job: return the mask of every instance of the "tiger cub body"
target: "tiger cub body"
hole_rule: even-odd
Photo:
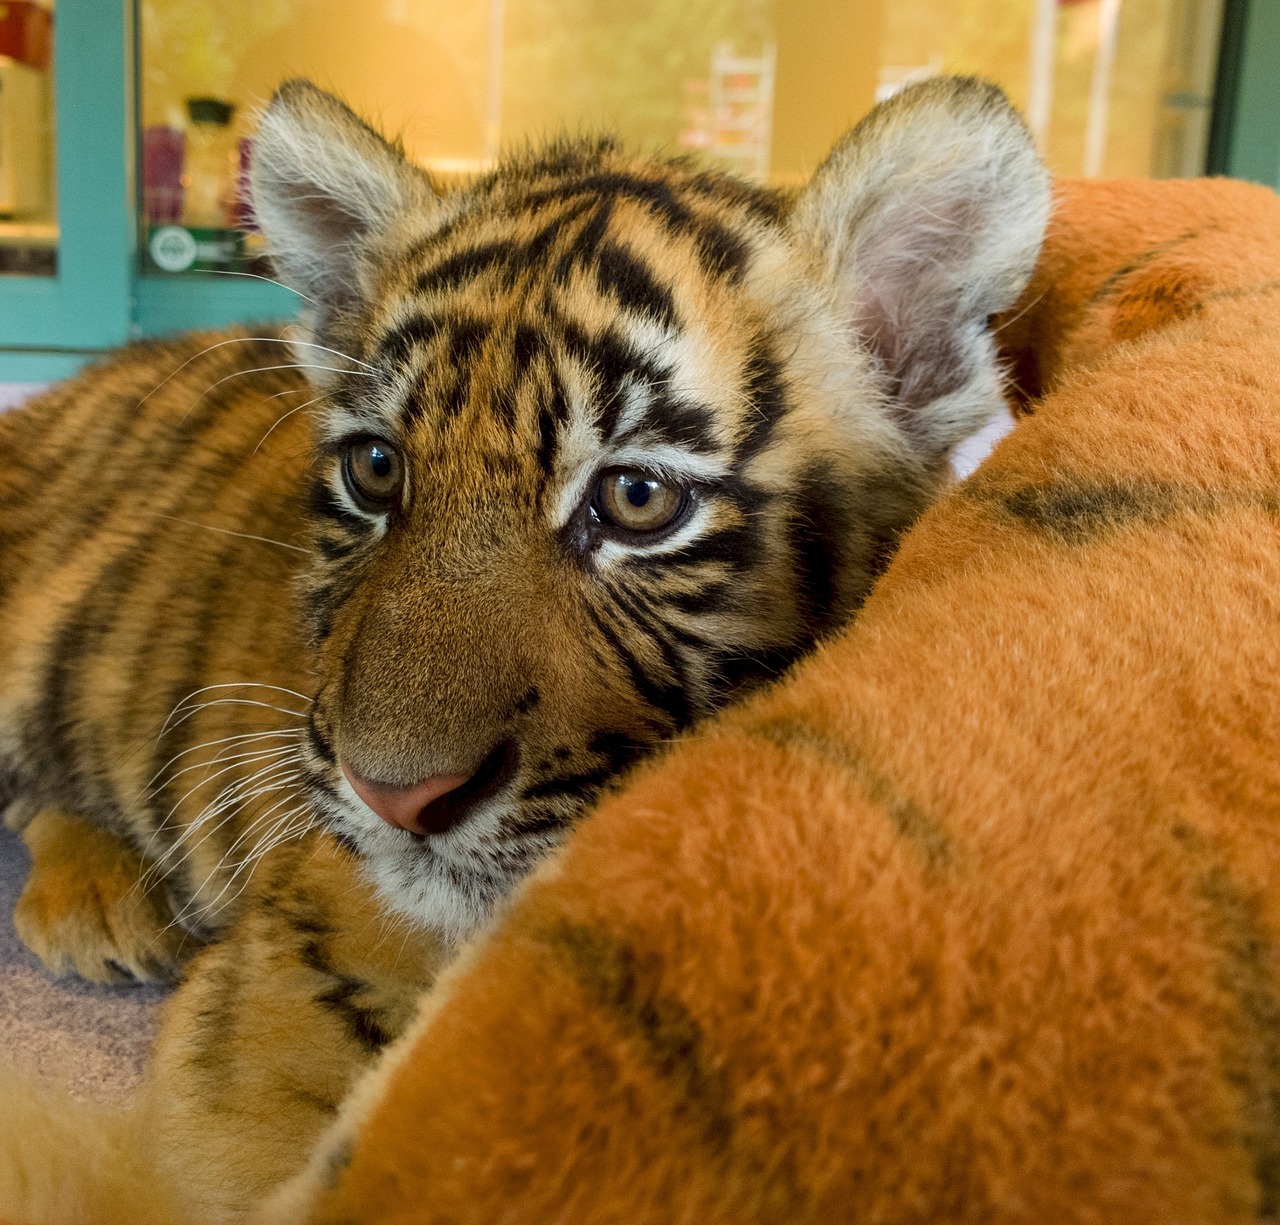
[[[634,157],[607,141],[564,143],[514,158],[471,186],[446,195],[337,101],[301,81],[282,88],[261,124],[252,176],[255,208],[280,270],[309,306],[302,332],[231,334],[132,347],[0,424],[0,759],[13,823],[34,852],[19,930],[52,967],[99,979],[169,974],[195,943],[211,938],[169,1009],[146,1102],[157,1159],[203,1220],[230,1218],[296,1165],[357,1070],[402,1027],[438,968],[625,767],[793,661],[856,610],[901,533],[945,481],[947,452],[999,406],[1001,381],[986,320],[1013,302],[1032,271],[1047,215],[1047,181],[1024,128],[994,87],[945,79],[909,89],[862,121],[794,199],[673,161]]]

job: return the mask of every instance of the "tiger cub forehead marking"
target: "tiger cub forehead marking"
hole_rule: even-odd
[[[734,443],[762,445],[768,430],[759,427],[744,441],[738,428],[744,412],[767,425],[778,404],[761,403],[762,382],[778,383],[761,308],[741,288],[755,248],[780,244],[778,196],[710,175],[673,172],[659,180],[652,164],[606,173],[587,159],[609,154],[598,147],[579,150],[578,174],[565,177],[566,159],[550,160],[551,182],[538,164],[525,171],[533,181],[523,190],[482,185],[465,195],[459,212],[396,259],[384,306],[367,327],[363,355],[387,380],[377,402],[383,430],[438,447],[492,448],[535,469],[552,492],[551,524],[563,528],[602,466],[643,468],[678,482],[719,480],[748,455]],[[368,387],[358,387],[366,404],[357,418],[342,413],[337,434],[368,427]],[[525,436],[530,427],[539,441],[532,453]]]

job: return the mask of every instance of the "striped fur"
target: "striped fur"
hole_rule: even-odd
[[[482,1225],[492,1221],[730,1225],[1263,1225],[1280,1219],[1280,437],[1280,199],[1259,185],[1215,181],[1063,183],[1040,272],[1000,333],[1021,374],[1029,415],[980,469],[916,525],[855,623],[768,691],[719,716],[600,805],[549,872],[537,874],[503,921],[436,985],[413,1032],[359,1087],[307,1170],[255,1219],[265,1225]]]
[[[284,87],[265,116],[255,152],[254,203],[282,270],[310,306],[303,335],[203,336],[131,349],[0,423],[0,512],[0,763],[35,862],[18,917],[25,938],[53,966],[100,979],[168,973],[196,938],[218,934],[170,1009],[148,1107],[175,1177],[207,1221],[230,1216],[297,1163],[356,1071],[404,1022],[439,965],[627,766],[741,693],[777,675],[857,609],[902,532],[939,489],[949,449],[999,405],[1001,378],[986,320],[1012,302],[1031,273],[1048,209],[1045,175],[1020,122],[994,87],[950,79],[907,90],[853,131],[795,200],[678,162],[638,158],[607,140],[560,144],[514,157],[479,182],[446,196],[336,100],[300,81]],[[496,780],[453,828],[417,839],[373,816],[348,783],[349,772],[396,787],[441,774]],[[597,499],[603,476],[628,471],[677,491],[679,510],[669,529],[645,536],[608,526]],[[373,505],[351,480],[352,455],[370,438],[400,458],[405,480],[393,499]]]

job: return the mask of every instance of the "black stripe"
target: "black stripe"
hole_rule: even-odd
[[[652,680],[645,672],[636,656],[625,646],[618,635],[591,605],[587,604],[585,608],[591,620],[627,671],[636,692],[650,707],[665,714],[676,729],[686,727],[692,718],[686,694],[677,686],[666,685]]]
[[[217,623],[221,612],[220,597],[235,583],[240,559],[230,548],[219,549],[214,565],[201,567],[198,573],[197,619],[183,639],[186,655],[181,676],[169,689],[162,708],[167,715],[209,681],[205,669],[209,647],[216,638]],[[162,828],[161,824],[189,788],[185,783],[179,788],[177,775],[167,770],[148,803],[155,829],[169,845],[179,836],[184,814],[176,812],[176,827]],[[191,748],[202,739],[200,714],[193,714],[156,740],[150,770],[154,775],[173,755]],[[184,855],[165,871],[165,882],[179,897],[178,910],[185,910],[194,896],[195,882],[191,880],[189,857]]]
[[[688,189],[699,195],[729,206],[745,210],[757,220],[775,224],[781,221],[787,206],[787,197],[783,192],[755,185],[733,176],[709,170],[696,174],[688,182]]]
[[[521,246],[512,240],[504,239],[489,242],[454,253],[419,274],[416,280],[416,289],[423,294],[443,290],[455,290],[486,272],[503,264],[507,265],[507,276],[502,279],[509,284],[521,262]]]
[[[673,566],[712,562],[728,563],[739,570],[746,569],[759,554],[759,531],[752,523],[743,523],[715,530],[693,540],[675,550],[651,557],[638,555],[631,559],[632,566],[651,574],[661,574]]]
[[[520,798],[530,801],[557,798],[582,798],[595,793],[614,775],[608,764],[576,774],[552,777],[536,783],[524,789]]]
[[[590,336],[574,321],[562,318],[557,320],[561,341],[568,354],[594,372],[608,385],[615,386],[629,375],[641,381],[653,384],[663,383],[669,374],[667,369],[654,364],[647,356],[636,349],[624,336],[610,328],[602,328]]]
[[[645,417],[645,424],[657,434],[679,447],[705,454],[715,454],[719,450],[714,431],[715,415],[708,407],[683,397],[674,396],[663,390],[655,389]]]
[[[345,1024],[350,1035],[369,1053],[377,1053],[395,1037],[384,1025],[380,1011],[363,1006],[355,1002],[355,997],[370,990],[369,985],[361,980],[338,972],[330,963],[319,940],[311,939],[303,942],[299,952],[300,961],[316,973],[329,980],[332,986],[314,997],[316,1002],[330,1010]]]
[[[316,715],[317,709],[314,704],[308,714],[305,724],[306,734],[313,750],[327,765],[337,765],[337,756],[328,733],[320,727]]]
[[[786,531],[797,571],[797,591],[805,619],[815,634],[821,634],[833,626],[837,613],[837,582],[843,563],[842,542],[853,537],[853,526],[850,522],[848,482],[841,482],[826,464],[817,463],[801,473],[795,483],[795,505]]]
[[[611,241],[602,245],[597,256],[596,271],[597,283],[602,292],[610,294],[625,308],[646,316],[670,328],[676,328],[679,322],[671,290],[657,282],[649,268],[631,252],[619,243]]]
[[[558,324],[564,350],[591,375],[594,381],[593,409],[602,435],[608,439],[615,433],[626,382],[654,386],[663,383],[670,372],[657,366],[633,347],[628,340],[613,329],[604,328],[590,337],[574,322],[562,319]],[[690,438],[688,445],[697,445],[697,430],[704,420],[684,405],[677,406],[664,402],[662,420],[668,436]]]
[[[619,606],[623,608],[630,618],[632,623],[655,644],[667,668],[680,688],[687,692],[689,685],[684,659],[674,647],[666,635],[664,626],[639,599],[634,598],[615,583],[606,580],[606,590]]]
[[[302,610],[305,625],[312,644],[317,646],[325,641],[331,633],[337,604],[332,584],[317,582],[314,579],[304,592]]]
[[[314,547],[324,561],[329,562],[340,561],[348,557],[359,548],[362,541],[346,537],[332,538],[315,534],[313,538]]]
[[[1161,483],[1101,483],[1082,482],[1077,485],[1064,484],[1045,487],[1026,487],[1013,491],[1003,499],[1004,510],[1029,525],[1054,532],[1066,539],[1081,542],[1089,537],[1136,522],[1157,522],[1187,508],[1203,514],[1216,508],[1216,498],[1204,491],[1189,489],[1179,490]]]
[[[607,232],[612,209],[612,200],[605,199],[598,204],[592,216],[576,237],[570,247],[557,262],[553,275],[555,281],[563,284],[574,268],[594,261]]]
[[[26,725],[24,738],[32,756],[43,763],[38,777],[42,796],[75,812],[94,817],[122,835],[128,830],[120,800],[83,751],[87,738],[77,710],[86,661],[96,653],[124,605],[127,591],[157,545],[157,536],[139,538],[103,566],[52,638],[39,702]]]
[[[533,267],[543,263],[550,255],[558,238],[568,224],[575,220],[594,204],[589,198],[575,202],[541,228],[527,243],[524,255],[526,266]]]
[[[558,833],[573,822],[578,814],[569,815],[552,812],[534,814],[521,812],[505,826],[509,833],[523,838],[542,836]]]
[[[627,768],[648,751],[650,746],[626,732],[606,730],[595,732],[588,744],[588,751],[605,758],[613,772],[620,773]]]
[[[589,753],[604,760],[593,769],[573,774],[544,779],[524,791],[523,799],[546,799],[575,795],[579,798],[589,798],[586,793],[593,792],[615,777],[646,752],[650,747],[626,732],[608,730],[597,732],[590,740],[587,747]],[[529,832],[529,828],[522,823],[520,832]]]
[[[516,325],[512,341],[512,358],[514,374],[519,379],[525,376],[539,353],[543,350],[545,343],[543,336],[537,329],[524,322],[520,322]]]
[[[728,228],[704,219],[696,243],[700,264],[710,276],[735,283],[741,280],[749,263],[750,247],[746,240]]]
[[[658,989],[662,976],[661,962],[643,963],[633,948],[597,928],[561,921],[546,934],[547,944],[589,998],[634,1043],[646,1064],[669,1086],[674,1098],[671,1107],[673,1117],[694,1125],[696,1135],[716,1154],[724,1153],[733,1142],[736,1129],[736,1108],[732,1090],[722,1066],[724,1060],[711,1050],[701,1026],[681,1000]],[[741,1160],[734,1165],[740,1179],[754,1163]],[[786,1210],[779,1219],[789,1219]]]
[[[811,648],[812,640],[806,636],[792,644],[765,649],[728,654],[716,661],[717,674],[714,681],[719,703],[739,697],[744,691],[777,679],[801,656]]]
[[[663,598],[677,610],[694,615],[721,612],[734,605],[740,590],[739,585],[717,577],[701,588],[693,592],[679,591],[669,593]]]
[[[451,356],[455,362],[461,364],[468,363],[477,358],[491,330],[491,323],[469,315],[455,315],[449,319],[450,348]]]
[[[521,202],[525,207],[536,208],[553,201],[566,201],[582,195],[624,198],[639,202],[651,213],[659,217],[671,231],[687,230],[693,223],[694,215],[669,183],[615,172],[599,172],[529,194]]]
[[[450,322],[450,352],[451,362],[448,368],[452,375],[447,392],[443,398],[442,407],[446,417],[457,417],[464,407],[470,391],[472,365],[478,357],[491,330],[491,324],[469,316],[457,316]],[[425,405],[425,397],[414,406],[416,410],[406,414],[406,421],[415,422]]]
[[[494,390],[489,402],[495,419],[514,432],[517,422],[517,406],[515,388],[504,383]],[[501,470],[508,470],[509,455],[504,455],[500,464]],[[486,455],[486,467],[488,471],[489,457]]]
[[[308,494],[307,511],[314,518],[333,522],[364,539],[371,534],[374,525],[360,515],[347,508],[337,497],[326,478],[318,476],[312,480]]]
[[[748,732],[779,747],[817,756],[828,767],[834,767],[848,775],[882,813],[897,835],[914,844],[925,866],[931,870],[955,870],[959,858],[955,844],[946,829],[914,801],[903,795],[896,781],[879,773],[855,747],[835,734],[794,719],[776,718],[749,727]]]
[[[751,347],[743,372],[743,393],[751,410],[747,417],[748,427],[735,452],[735,464],[741,466],[761,451],[770,439],[776,426],[788,410],[788,405],[782,367],[773,354],[768,339],[758,338]]]
[[[403,366],[415,349],[428,344],[438,337],[444,325],[443,319],[418,313],[399,325],[381,338],[375,349],[374,360],[380,359],[392,366]]]
[[[544,487],[553,475],[556,455],[558,434],[555,416],[552,409],[546,402],[539,406],[537,419],[538,433],[538,443],[536,455],[537,468]]]
[[[723,646],[723,642],[717,643],[683,628],[671,621],[663,619],[662,624],[664,634],[687,649],[699,655],[712,655]],[[650,597],[655,606],[664,609],[673,602],[664,597],[660,601],[655,597]]]

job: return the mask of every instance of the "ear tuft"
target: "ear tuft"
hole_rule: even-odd
[[[302,78],[281,85],[262,118],[254,144],[250,180],[254,211],[282,279],[308,298],[322,320],[345,309],[358,292],[358,264],[371,239],[409,213],[435,207],[437,198],[425,173],[335,97]]]
[[[953,445],[979,428],[1001,403],[1001,380],[987,320],[1014,303],[1034,270],[1050,207],[1049,178],[1025,126],[998,87],[972,78],[934,78],[907,88],[877,107],[838,143],[799,198],[792,219],[794,231],[810,248],[853,335],[876,359],[901,426],[928,463],[940,463]]]

